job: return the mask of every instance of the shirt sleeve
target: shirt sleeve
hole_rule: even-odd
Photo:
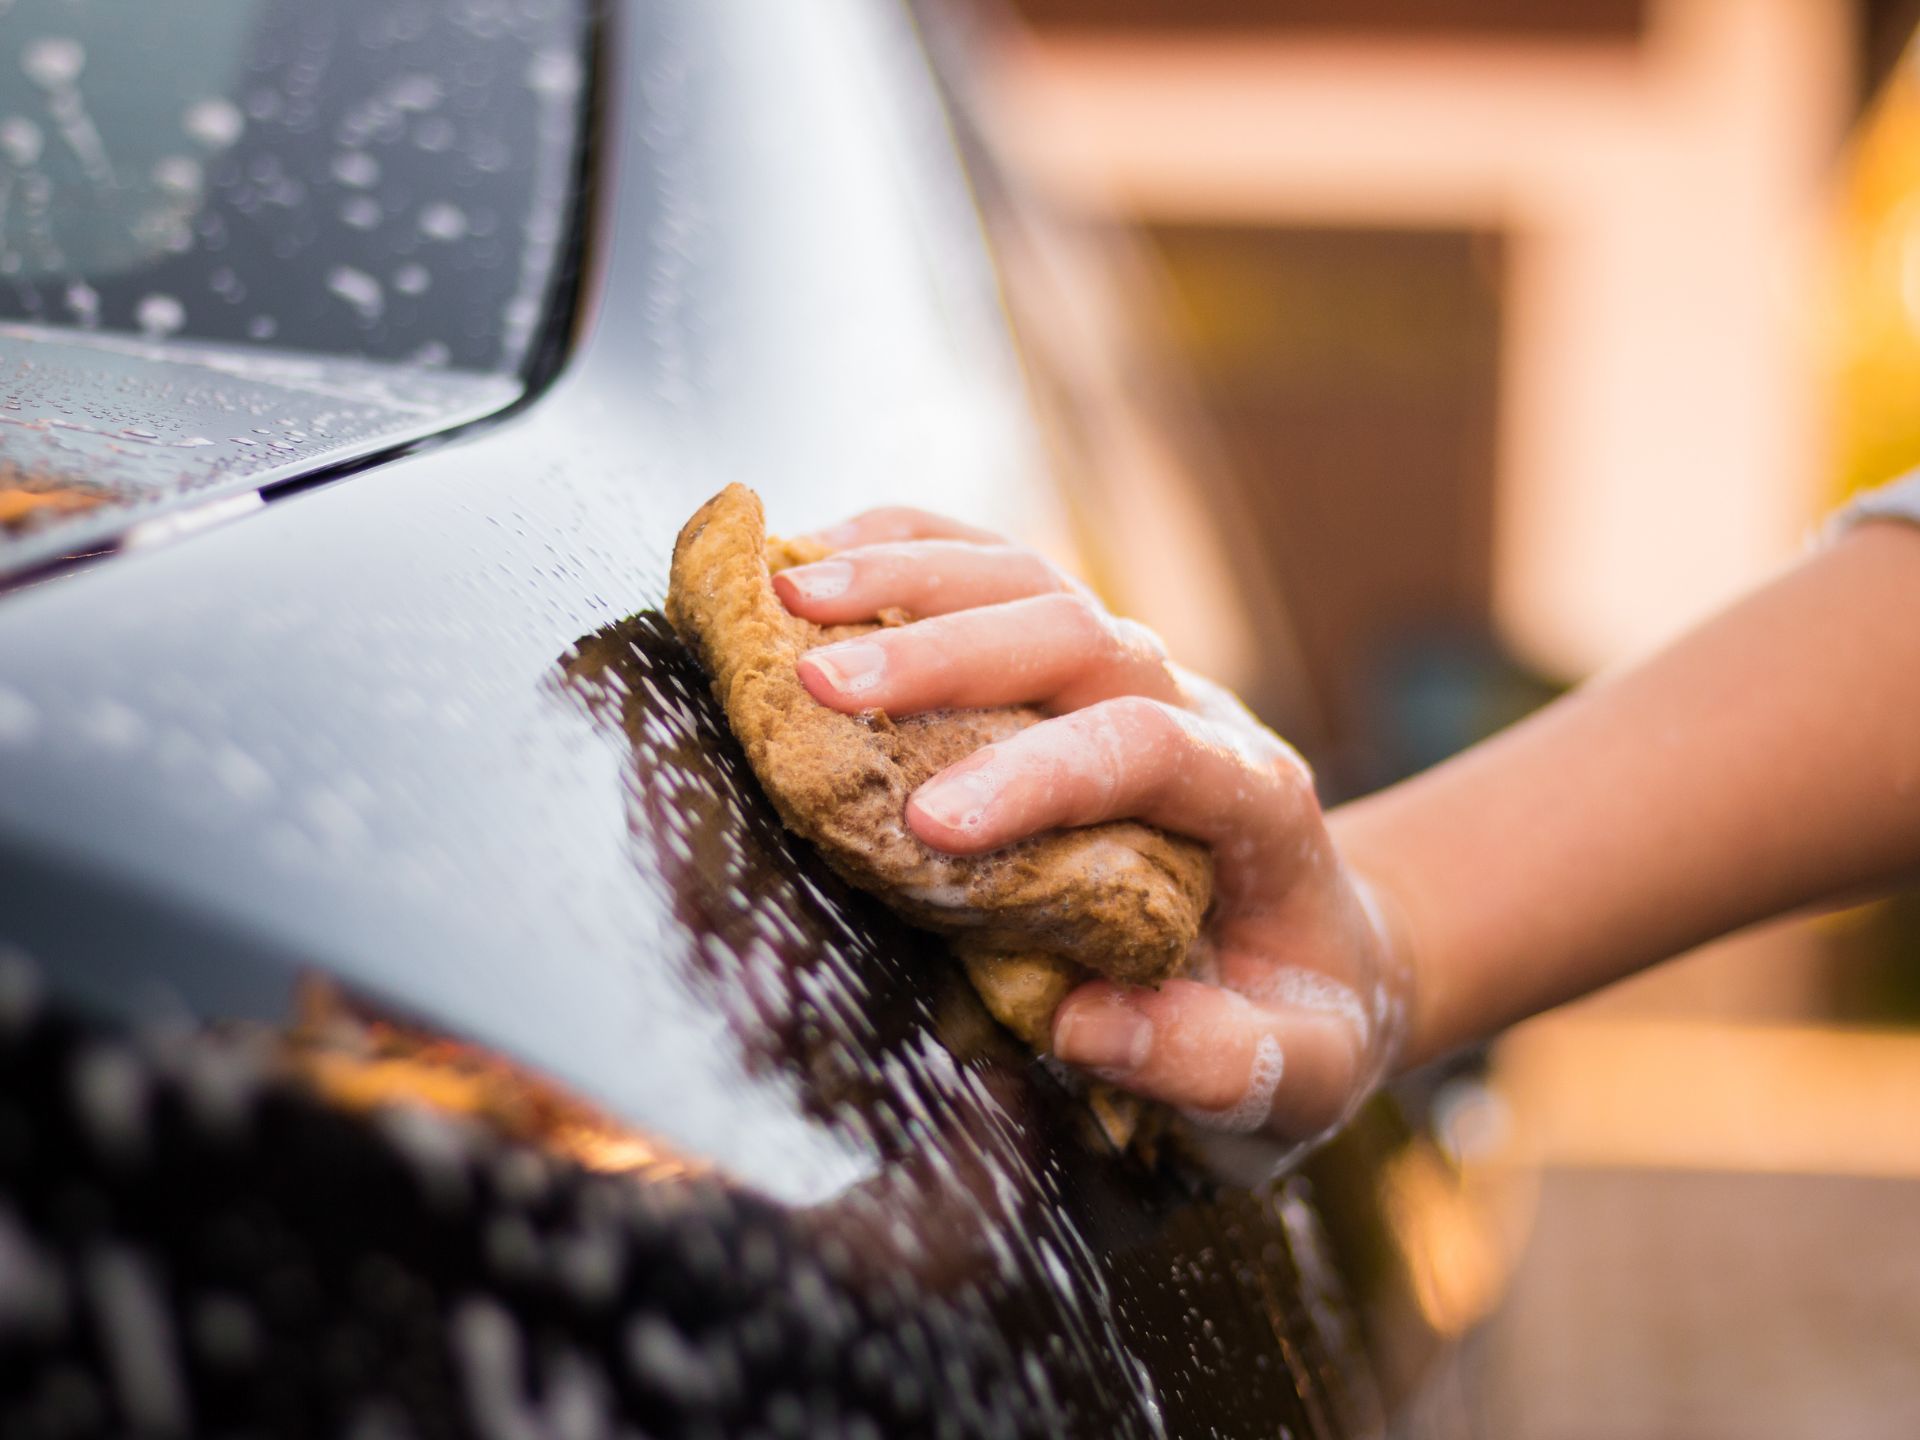
[[[1879,519],[1896,519],[1920,524],[1920,474],[1915,474],[1864,494],[1837,516],[1839,525],[1844,528],[1864,520]]]

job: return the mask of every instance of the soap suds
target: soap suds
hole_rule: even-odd
[[[1181,1112],[1192,1123],[1204,1129],[1230,1134],[1247,1134],[1262,1128],[1271,1116],[1273,1101],[1284,1071],[1284,1057],[1278,1040],[1271,1035],[1262,1035],[1257,1042],[1250,1066],[1246,1086],[1241,1096],[1233,1105],[1221,1110],[1186,1109]]]

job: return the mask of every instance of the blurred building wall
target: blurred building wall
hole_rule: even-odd
[[[1062,25],[1016,51],[1003,71],[1003,133],[1028,176],[1068,203],[1119,208],[1159,225],[1341,226],[1499,234],[1505,270],[1492,590],[1500,632],[1524,658],[1565,678],[1587,673],[1649,644],[1719,603],[1795,553],[1817,516],[1827,444],[1819,368],[1806,342],[1811,320],[1800,281],[1818,232],[1827,173],[1852,105],[1853,8],[1841,0],[1648,0],[1611,21],[1556,34],[1535,26],[1262,29],[1249,22],[1138,30],[1112,25]]]

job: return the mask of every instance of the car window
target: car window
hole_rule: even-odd
[[[260,342],[303,351],[485,371],[516,371],[525,364],[556,273],[578,142],[586,17],[578,0],[327,0],[149,0],[17,0],[0,43],[0,316],[78,329],[219,342]]]
[[[502,409],[552,370],[569,323],[586,137],[591,20],[589,0],[142,0],[13,0],[0,31],[0,576],[179,532],[282,487]]]

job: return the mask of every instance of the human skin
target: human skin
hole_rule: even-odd
[[[1224,691],[1170,663],[1150,632],[1114,617],[1032,552],[926,512],[887,508],[820,533],[835,556],[776,576],[776,591],[793,612],[823,624],[863,620],[896,605],[921,619],[801,659],[800,678],[819,702],[848,712],[1033,703],[1054,717],[935,776],[909,800],[907,823],[930,847],[975,854],[1046,829],[1129,816],[1207,841],[1215,849],[1219,891],[1211,927],[1219,984],[1177,979],[1154,991],[1097,982],[1079,988],[1055,1012],[1054,1053],[1136,1093],[1287,1141],[1309,1138],[1340,1122],[1384,1075],[1425,1062],[1719,934],[1805,906],[1843,901],[1920,872],[1920,527],[1868,522],[1648,660],[1597,680],[1436,769],[1323,816],[1304,763]]]

